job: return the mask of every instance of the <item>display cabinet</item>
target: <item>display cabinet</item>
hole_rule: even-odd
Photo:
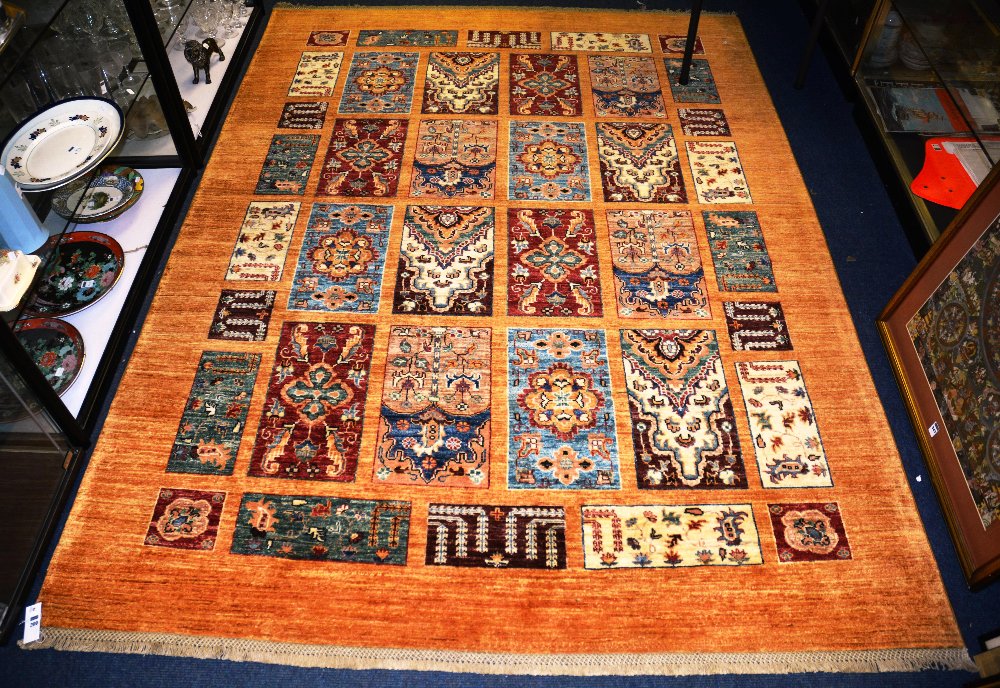
[[[176,230],[183,208],[223,119],[233,89],[263,21],[263,8],[244,0],[34,0],[17,6],[0,4],[0,17],[18,15],[0,34],[0,238],[0,416],[0,511],[5,525],[0,534],[0,635],[5,636],[19,619],[21,601],[70,488],[81,456],[88,446],[160,264]],[[222,52],[209,54],[210,84],[203,71],[197,85],[184,52],[204,46],[210,38]]]
[[[815,0],[804,4],[823,14],[822,19],[834,41],[839,57],[848,65],[852,64],[866,35],[868,22],[879,0]]]
[[[872,13],[851,70],[863,103],[907,199],[920,225],[914,244],[925,249],[939,237],[1000,158],[1000,3],[996,0],[880,0]]]

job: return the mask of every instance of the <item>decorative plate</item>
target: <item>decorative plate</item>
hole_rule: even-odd
[[[90,231],[77,231],[50,240],[55,255],[51,257],[32,298],[25,308],[36,315],[54,316],[66,315],[83,309],[100,299],[114,286],[124,266],[124,253],[116,240],[106,234]]]
[[[140,173],[129,167],[109,165],[100,169],[96,176],[80,178],[62,187],[54,194],[51,204],[53,211],[66,219],[79,223],[91,223],[112,220],[123,213],[137,202],[143,190],[144,181]]]
[[[78,97],[50,105],[27,120],[5,140],[0,158],[7,171],[23,190],[32,191],[53,189],[82,175],[94,167],[111,152],[123,134],[124,117],[120,108],[112,101],[100,98]]]
[[[65,392],[76,378],[83,364],[84,356],[84,347],[83,340],[78,330],[70,324],[61,320],[49,318],[34,318],[15,323],[14,331],[21,344],[37,365],[56,393],[60,395]]]

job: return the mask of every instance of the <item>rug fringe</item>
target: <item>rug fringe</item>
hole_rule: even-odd
[[[328,646],[169,634],[141,633],[46,627],[40,641],[28,644],[18,643],[22,648],[160,655],[342,669],[379,669],[534,675],[653,675],[768,674],[831,672],[864,673],[889,672],[910,672],[930,669],[977,671],[965,648],[895,649],[813,652],[600,654],[564,654],[542,655]]]

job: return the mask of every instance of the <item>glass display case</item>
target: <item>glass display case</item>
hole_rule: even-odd
[[[35,0],[17,5],[1,0],[0,17],[18,17],[0,25],[0,316],[0,499],[5,526],[0,533],[0,636],[5,636],[17,621],[20,601],[68,492],[81,456],[89,444],[141,312],[209,148],[223,120],[235,84],[263,20],[263,9],[244,0]],[[197,82],[191,60],[200,63]]]
[[[817,0],[818,7],[816,11],[825,10],[824,21],[843,61],[850,65],[857,54],[862,40],[865,36],[867,25],[878,0],[839,0],[823,4],[822,0]]]
[[[997,0],[956,0],[946,3],[935,0],[881,0],[873,12],[852,71],[863,101],[920,223],[925,247],[934,242],[1000,159],[1000,5]]]

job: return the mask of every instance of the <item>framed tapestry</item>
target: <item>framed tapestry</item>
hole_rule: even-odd
[[[877,321],[945,513],[970,587],[979,587],[1000,574],[1000,166],[996,167],[896,294]]]

